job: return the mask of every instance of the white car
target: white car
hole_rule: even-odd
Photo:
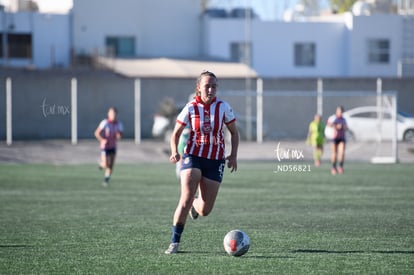
[[[358,107],[344,112],[343,115],[347,122],[349,134],[351,138],[359,141],[376,140],[378,136],[378,125],[377,106],[366,106],[362,107]],[[401,112],[397,112],[397,141],[409,141],[414,142],[414,116]],[[381,129],[383,140],[391,140],[393,135],[392,130],[391,110],[384,108],[383,113]],[[328,119],[331,119],[335,116],[332,116]]]

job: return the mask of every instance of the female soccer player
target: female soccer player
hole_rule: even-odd
[[[332,154],[331,158],[332,166],[331,171],[332,175],[336,175],[337,173],[342,174],[344,173],[343,165],[344,165],[345,146],[346,140],[345,133],[346,135],[347,125],[346,121],[343,117],[342,114],[345,109],[341,106],[337,106],[336,110],[335,117],[332,121],[328,121],[327,125],[334,128],[335,132],[334,137],[332,141]],[[337,159],[339,162],[339,166],[337,169]]]
[[[201,73],[197,80],[195,98],[186,105],[178,116],[176,122],[171,139],[171,151],[170,162],[177,163],[182,156],[182,163],[180,175],[181,181],[181,195],[173,219],[172,234],[170,244],[165,254],[173,254],[178,252],[180,240],[188,214],[195,220],[199,215],[206,216],[212,211],[222,180],[226,159],[228,168],[233,172],[237,170],[237,154],[239,138],[233,111],[228,103],[216,97],[217,85],[217,77],[211,72],[206,71]],[[191,131],[183,156],[178,153],[177,148],[180,135],[188,124]],[[231,154],[225,158],[224,125],[228,128],[231,135]],[[195,197],[198,188],[198,198]]]
[[[321,116],[318,114],[316,114],[313,121],[309,124],[308,133],[307,143],[312,145],[314,152],[313,150],[314,165],[316,166],[320,166],[322,154],[323,154],[324,133],[325,129],[325,125],[321,120]]]
[[[101,153],[101,158],[100,169],[105,169],[105,173],[104,180],[102,184],[106,188],[109,184],[110,177],[112,173],[115,160],[116,152],[116,141],[120,139],[122,135],[123,130],[123,126],[121,122],[117,120],[117,109],[113,107],[110,107],[107,114],[107,119],[102,120],[99,125],[96,129],[94,134],[96,138],[100,143]]]

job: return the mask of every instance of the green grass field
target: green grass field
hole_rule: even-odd
[[[94,165],[0,165],[0,274],[272,274],[414,274],[414,168],[412,164],[387,165],[348,164],[345,175],[332,177],[327,165],[309,172],[273,172],[276,163],[241,162],[237,173],[226,173],[214,210],[210,216],[194,221],[189,219],[182,240],[181,253],[174,255],[163,255],[169,243],[172,215],[178,199],[179,185],[175,178],[173,165],[165,164],[118,165],[112,179],[112,186],[106,189],[100,186],[102,175]],[[222,242],[225,234],[232,229],[242,229],[251,237],[250,251],[242,257],[229,257],[223,250]]]

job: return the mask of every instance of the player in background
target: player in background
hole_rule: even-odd
[[[199,215],[207,216],[213,208],[222,180],[226,160],[228,165],[232,172],[237,170],[237,155],[239,139],[234,113],[228,103],[216,98],[217,84],[217,77],[211,72],[206,71],[201,73],[197,80],[195,98],[186,105],[177,117],[176,124],[171,139],[171,151],[170,162],[175,163],[182,159],[182,163],[180,175],[181,183],[181,194],[173,219],[172,234],[169,247],[164,253],[173,254],[178,252],[179,244],[188,214],[195,220]],[[178,152],[178,143],[180,135],[187,125],[191,127],[190,135],[182,157]],[[224,127],[227,127],[231,134],[231,153],[226,159],[225,154]],[[198,197],[195,197],[198,189]]]
[[[334,134],[332,142],[332,152],[331,161],[332,165],[331,172],[335,176],[337,173],[342,174],[344,173],[343,164],[344,166],[344,160],[345,150],[346,138],[345,136],[347,128],[347,124],[345,119],[343,118],[342,114],[344,110],[343,106],[337,106],[335,116],[332,121],[328,120],[327,125],[328,127],[332,127],[334,131]],[[339,162],[339,166],[337,169],[337,160]]]
[[[312,145],[313,149],[313,153],[314,163],[315,166],[320,166],[321,162],[321,159],[323,152],[324,137],[325,125],[321,120],[321,116],[318,114],[316,114],[313,121],[309,124],[308,130],[307,143],[308,144]]]
[[[113,107],[110,107],[107,114],[107,118],[101,121],[94,133],[96,138],[100,142],[101,156],[100,169],[105,169],[104,180],[102,184],[105,188],[109,185],[109,181],[113,171],[113,167],[115,162],[116,152],[116,145],[117,141],[121,138],[123,130],[123,126],[121,122],[117,120],[117,109]]]
[[[177,149],[178,154],[181,156],[184,154],[185,147],[189,139],[191,130],[190,125],[186,125],[186,126],[183,130],[180,136],[178,144]],[[176,164],[176,173],[177,179],[181,180],[180,179],[180,175],[182,162],[182,158],[180,158],[180,159]],[[196,95],[195,93],[191,93],[188,98],[188,101],[192,101],[195,97]]]

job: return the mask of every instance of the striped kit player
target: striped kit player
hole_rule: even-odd
[[[109,181],[112,174],[116,156],[116,146],[117,140],[121,139],[123,130],[123,126],[121,122],[117,119],[117,115],[118,111],[115,107],[110,107],[107,114],[107,118],[101,121],[94,133],[97,140],[99,141],[101,150],[101,158],[99,167],[101,171],[103,168],[105,171],[104,181],[101,183],[105,187],[109,186]]]
[[[224,131],[223,126],[235,122],[235,117],[230,105],[226,102],[215,98],[211,104],[205,105],[202,103],[200,96],[196,96],[192,102],[188,103],[179,115],[176,121],[184,126],[190,124],[192,129],[184,153],[187,154],[209,159],[220,160],[225,159]]]
[[[195,220],[200,216],[206,216],[212,211],[222,180],[226,160],[231,172],[237,171],[237,154],[239,139],[234,113],[228,103],[216,97],[217,85],[217,78],[212,72],[206,71],[201,73],[197,80],[194,99],[187,103],[176,119],[176,124],[171,139],[171,151],[170,162],[177,163],[182,158],[180,175],[181,187],[181,195],[173,219],[172,234],[169,247],[164,253],[173,254],[177,253],[188,214]],[[186,127],[190,127],[190,135],[185,148],[183,156],[178,153],[178,146],[180,135]],[[224,126],[228,129],[231,135],[231,151],[229,156],[225,157]]]

